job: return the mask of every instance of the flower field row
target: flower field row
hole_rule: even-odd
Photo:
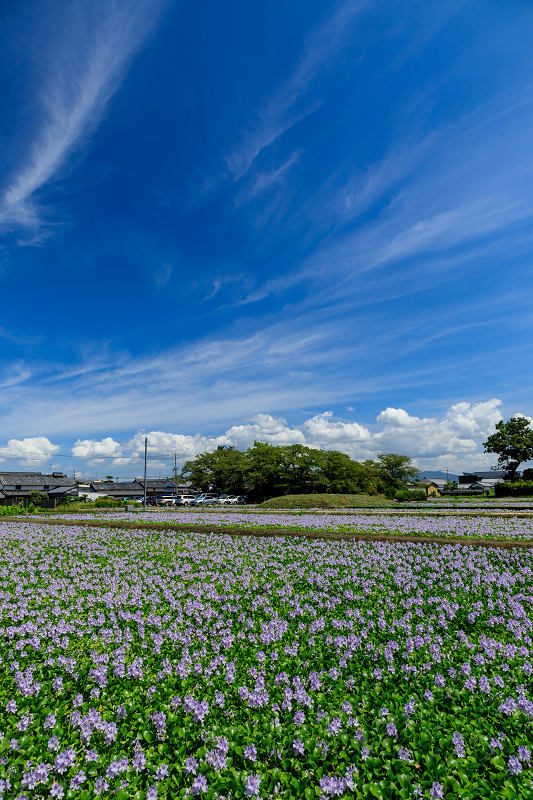
[[[194,510],[180,512],[170,511],[124,512],[96,512],[91,515],[94,519],[115,519],[128,522],[150,521],[179,524],[190,524],[210,526],[239,526],[249,528],[289,528],[305,531],[357,532],[383,534],[417,535],[443,537],[533,540],[533,518],[445,516],[441,517],[416,515],[370,514],[340,514],[265,512]],[[89,515],[85,514],[78,519],[87,519]]]
[[[0,796],[21,800],[47,797],[198,798],[461,797],[533,798],[532,746],[532,553],[455,546],[267,539],[23,524],[0,522],[1,681]]]

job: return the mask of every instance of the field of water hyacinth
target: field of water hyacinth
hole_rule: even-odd
[[[348,514],[338,513],[332,514],[300,512],[261,512],[228,510],[189,510],[184,511],[110,512],[93,512],[90,517],[100,520],[110,519],[136,523],[145,521],[176,524],[190,524],[206,526],[229,526],[250,528],[287,529],[306,531],[320,531],[344,533],[369,533],[391,535],[410,535],[483,539],[533,540],[533,518],[473,516],[436,516],[416,514],[409,515],[389,514]],[[78,518],[86,520],[89,515],[83,514]]]
[[[179,798],[416,798],[533,798],[532,607],[533,552],[432,544],[308,540],[119,529],[0,522],[1,677],[0,794],[3,798]]]

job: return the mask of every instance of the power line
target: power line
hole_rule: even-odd
[[[99,455],[79,456],[70,454],[56,453],[51,454],[38,451],[17,451],[10,448],[6,448],[0,447],[0,451],[4,451],[19,455],[14,455],[15,458],[25,457],[27,455],[34,455],[47,458],[49,457],[58,458],[58,457],[84,459],[84,460],[97,459],[135,458],[142,461],[143,456],[131,456],[109,455]],[[148,458],[174,459],[174,454],[149,454]]]

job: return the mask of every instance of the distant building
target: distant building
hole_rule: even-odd
[[[16,505],[21,502],[25,503],[29,502],[31,491],[37,491],[46,496],[50,500],[56,500],[67,495],[76,496],[76,482],[59,471],[51,474],[44,474],[37,472],[0,472],[0,505]]]
[[[137,498],[142,499],[144,494],[144,489],[138,481],[128,482],[114,482],[97,481],[90,483],[90,491],[87,493],[90,499],[94,499],[107,497],[111,499],[122,500],[126,498]]]
[[[459,489],[463,489],[493,490],[496,483],[511,480],[506,470],[491,470],[489,471],[480,471],[465,473],[458,476]],[[516,473],[516,478],[520,478],[520,473]]]

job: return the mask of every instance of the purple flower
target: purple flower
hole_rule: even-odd
[[[129,763],[128,758],[124,757],[121,759],[113,759],[107,769],[106,774],[109,779],[113,779],[123,772],[127,772],[129,768]]]
[[[197,769],[198,767],[198,763],[194,757],[191,756],[185,760],[185,771],[186,775],[192,774],[196,774]]]
[[[336,797],[344,794],[346,787],[346,782],[343,778],[339,778],[334,776],[326,776],[320,779],[320,790],[323,795]]]
[[[59,675],[55,680],[52,685],[52,688],[57,692],[61,692],[63,688],[63,678]]]
[[[434,685],[442,689],[445,685],[445,678],[441,674],[437,674],[434,679]]]
[[[44,724],[44,728],[48,730],[52,729],[55,726],[56,722],[56,718],[55,714],[52,713],[46,717]]]
[[[50,790],[50,797],[61,798],[64,796],[64,787],[57,783],[53,783],[53,784]]]
[[[415,713],[416,707],[416,702],[417,701],[411,700],[404,706],[404,711],[405,715],[409,718]]]
[[[386,725],[386,728],[387,736],[392,737],[396,737],[398,732],[394,722],[392,721]]]
[[[452,737],[452,742],[454,746],[456,756],[459,758],[465,758],[465,752],[464,741],[462,736],[459,732],[455,732]]]
[[[436,781],[435,781],[432,786],[430,790],[430,797],[435,800],[439,800],[444,797],[444,789],[443,785]]]
[[[432,692],[428,689],[426,689],[424,693],[424,699],[430,702],[433,701],[434,697]]]
[[[60,742],[59,738],[55,735],[53,735],[50,739],[48,743],[48,749],[58,751],[60,746]]]
[[[83,771],[79,771],[71,780],[70,789],[72,791],[78,791],[86,780],[86,775]]]
[[[512,697],[508,697],[499,707],[499,712],[507,716],[511,716],[517,707],[516,701]]]
[[[529,749],[525,746],[521,746],[518,750],[518,755],[521,761],[525,762],[529,767],[531,764],[531,754]]]
[[[304,755],[305,748],[303,743],[299,738],[295,738],[292,744],[292,748],[294,753],[301,755]]]
[[[109,786],[108,782],[102,777],[96,779],[94,787],[94,794],[98,795],[108,790]]]
[[[261,778],[259,774],[252,773],[247,777],[245,785],[245,797],[255,797],[259,796],[260,786],[261,782]]]
[[[252,761],[253,762],[257,761],[257,749],[255,745],[256,744],[252,744],[248,746],[247,746],[244,751],[244,757]]]
[[[389,715],[389,709],[386,707],[382,707],[379,712],[379,714],[381,717],[385,717]]]
[[[305,722],[305,715],[303,711],[299,710],[294,714],[293,721],[293,723],[298,726],[303,725]]]
[[[148,789],[146,795],[146,800],[155,800],[156,797],[157,799],[158,793],[158,789],[156,785],[151,785]]]
[[[209,787],[206,778],[202,774],[198,774],[195,778],[192,785],[191,790],[193,797],[201,793],[206,793]]]
[[[158,738],[162,738],[166,732],[166,716],[164,712],[157,712],[152,715]]]
[[[12,700],[9,700],[6,706],[6,711],[9,713],[16,713],[17,708],[17,704],[15,700],[11,699]]]
[[[84,701],[83,695],[81,693],[77,693],[74,698],[73,702],[73,706],[74,708],[78,708],[82,706]]]
[[[127,715],[126,709],[125,709],[124,705],[120,704],[117,709],[116,715],[118,720],[121,721],[125,719]]]
[[[156,781],[161,781],[168,777],[169,773],[169,769],[167,763],[162,763],[157,769],[154,777]]]
[[[329,734],[337,735],[340,731],[342,729],[342,725],[341,721],[339,717],[335,717],[331,722],[327,729]]]
[[[411,758],[411,754],[409,750],[405,748],[401,747],[400,746],[398,753],[398,758],[402,760],[407,761]]]
[[[370,754],[370,750],[367,746],[363,746],[361,749],[361,756],[364,761],[365,761],[369,758]]]
[[[522,765],[519,759],[515,756],[510,756],[508,763],[508,771],[510,775],[519,775],[522,771]]]
[[[136,772],[141,772],[146,766],[147,761],[146,756],[144,752],[140,746],[136,748],[132,764],[133,768]]]
[[[75,762],[76,756],[74,749],[69,747],[64,751],[58,754],[55,760],[54,765],[54,770],[61,774],[68,770]]]

